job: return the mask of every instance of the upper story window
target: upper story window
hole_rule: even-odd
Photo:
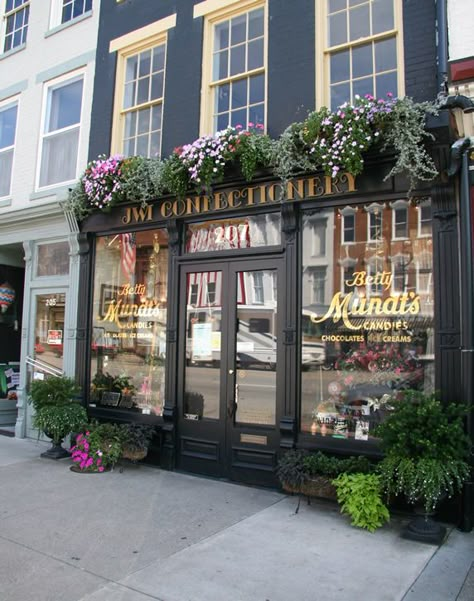
[[[405,200],[398,200],[390,204],[392,211],[392,237],[395,239],[404,239],[408,237],[409,230],[408,215],[408,202]]]
[[[320,37],[320,52],[325,60],[321,62],[323,67],[318,75],[318,105],[327,104],[333,109],[347,101],[353,102],[356,95],[363,97],[367,94],[380,98],[391,92],[394,96],[403,95],[403,78],[400,72],[402,62],[401,19],[401,0],[322,0],[317,2],[319,21],[323,24],[324,32]]]
[[[11,102],[0,107],[0,197],[9,196],[11,189],[11,181],[14,149],[16,132],[17,112],[18,104]]]
[[[62,0],[61,23],[65,23],[74,19],[78,17],[87,12],[92,10],[92,0]]]
[[[111,153],[119,153],[126,156],[138,155],[150,158],[159,157],[161,153],[162,121],[165,90],[167,31],[176,25],[176,15],[174,14],[111,41],[110,52],[117,51],[117,68]]]
[[[254,1],[236,2],[234,8],[207,15],[203,55],[203,87],[204,93],[201,120],[201,130],[203,134],[218,131],[230,126],[254,127],[263,131],[265,127],[265,111],[266,85],[265,74],[266,54],[265,9],[262,4]]]
[[[74,180],[76,176],[83,93],[83,76],[78,76],[71,79],[61,81],[50,85],[46,90],[44,121],[41,144],[39,182],[39,187],[44,187]]]
[[[382,238],[383,214],[383,205],[379,205],[375,203],[366,208],[368,215],[368,228],[367,241],[380,241]]]
[[[342,244],[352,244],[356,242],[356,210],[352,207],[344,207],[339,213],[342,219],[342,225],[341,229],[342,233]]]
[[[4,40],[3,51],[5,52],[22,45],[26,43],[29,17],[30,0],[6,0],[4,19]]]
[[[418,209],[418,235],[423,237],[432,236],[432,213],[430,201],[426,201],[417,207]]]
[[[126,156],[139,155],[147,157],[159,157],[161,145],[162,111],[164,84],[166,44],[161,44],[127,57],[125,61],[125,66],[123,86],[123,99],[120,118],[123,125],[122,134],[122,153]]]

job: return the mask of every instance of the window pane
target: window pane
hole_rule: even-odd
[[[231,20],[231,46],[244,42],[246,39],[246,15],[242,15],[237,17],[236,17]]]
[[[264,35],[264,23],[263,19],[264,17],[264,13],[263,9],[257,9],[249,13],[249,22],[248,26],[249,30],[248,37],[250,39]]]
[[[376,34],[393,29],[394,27],[393,0],[373,0],[372,5],[372,28],[373,34]]]
[[[370,21],[369,4],[360,6],[349,11],[350,31],[350,41],[356,40],[362,37],[370,36]]]
[[[152,107],[152,119],[151,128],[153,131],[156,130],[161,129],[162,115],[162,106],[161,104]]]
[[[387,93],[392,93],[396,97],[398,92],[397,91],[397,75],[395,71],[394,73],[390,73],[381,75],[376,77],[376,94],[378,98],[386,97]]]
[[[137,154],[135,148],[135,142],[136,138],[133,138],[128,140],[124,140],[123,148],[123,152],[124,156],[133,156]]]
[[[249,96],[249,100],[250,104],[252,104],[264,101],[264,75],[258,75],[250,78],[249,81],[250,89]]]
[[[43,143],[41,165],[40,186],[45,186],[68,181],[74,180],[76,176],[78,142],[79,134],[79,128],[74,129],[42,139]]]
[[[82,99],[83,80],[81,79],[72,83],[50,90],[47,123],[45,131],[50,132],[79,123],[80,122]]]
[[[164,69],[165,53],[165,45],[163,44],[158,46],[153,49],[153,73]]]
[[[219,24],[215,26],[214,35],[214,50],[216,51],[221,50],[229,46],[229,23],[227,20],[226,22]]]
[[[224,51],[214,55],[213,76],[213,80],[219,80],[228,77],[228,51]]]
[[[331,110],[335,110],[339,106],[345,102],[350,100],[351,96],[350,91],[350,83],[340,84],[331,86]]]
[[[230,123],[232,127],[237,127],[235,126],[240,125],[245,128],[247,127],[247,121],[248,123],[247,114],[247,110],[245,109],[239,109],[241,110],[232,111],[231,116],[231,123]]]
[[[150,112],[151,112],[149,108],[143,109],[138,112],[138,134],[147,133],[150,129]]]
[[[247,79],[242,79],[244,80],[237,81],[232,84],[232,107],[233,109],[242,107],[247,105]]]
[[[346,0],[328,0],[328,11],[329,13],[345,9],[346,7]]]
[[[376,72],[386,71],[396,69],[397,65],[397,55],[395,38],[391,38],[389,39],[375,43],[375,60]]]
[[[34,357],[45,362],[60,370],[63,370],[63,363],[65,312],[66,294],[50,294],[44,295],[42,294],[35,297],[36,303],[36,313],[33,318],[34,328]]]
[[[38,245],[37,250],[37,261],[36,276],[43,276],[67,275],[69,274],[69,244],[65,241],[62,242],[43,244]]]
[[[96,244],[96,251],[92,316],[91,365],[90,402],[107,410],[119,409],[144,414],[161,415],[164,401],[165,382],[168,260],[168,238],[165,230],[159,229],[143,232],[130,232],[112,236],[98,236]],[[138,315],[117,318],[114,308],[120,301],[125,304],[138,306]],[[147,314],[146,321],[140,315],[144,308]]]
[[[336,83],[336,82],[349,80],[350,74],[349,51],[344,51],[335,53],[330,56],[330,74],[331,83]]]
[[[370,44],[356,47],[352,50],[352,77],[356,78],[371,74],[373,73],[373,65],[372,48],[372,44]]]
[[[346,12],[342,13],[337,13],[333,15],[328,18],[328,25],[329,29],[328,34],[329,46],[333,46],[347,42],[347,17]]]
[[[136,56],[129,57],[126,62],[126,66],[125,81],[128,82],[137,78],[138,62],[138,55],[134,55]]]
[[[13,158],[13,150],[1,152],[0,155],[0,197],[7,196],[10,194],[11,178]]]
[[[160,131],[156,131],[158,132],[153,132],[150,136],[150,155],[149,153],[150,158],[156,158],[160,156],[161,133]]]
[[[228,111],[229,107],[230,88],[230,84],[224,84],[220,86],[215,90],[215,97],[216,101],[215,112],[220,113],[226,111]]]
[[[248,48],[248,70],[255,69],[263,66],[263,56],[264,52],[263,43],[264,45],[263,38],[260,38],[249,43]]]
[[[135,81],[125,85],[124,93],[124,97],[123,108],[130,108],[136,104],[135,100],[136,88],[136,83]]]
[[[255,126],[260,124],[264,125],[264,104],[254,105],[249,107],[249,120],[248,118],[249,123],[253,123]]]
[[[245,71],[245,45],[241,45],[231,49],[230,70],[230,75],[234,75],[238,73],[241,73]]]
[[[328,246],[332,249],[325,261],[311,254],[315,244],[314,215],[303,215],[302,265],[300,273],[302,284],[301,291],[301,430],[309,435],[345,440],[374,440],[376,425],[391,413],[394,402],[406,389],[431,393],[434,389],[434,304],[432,281],[432,239],[420,239],[415,227],[404,241],[394,242],[389,227],[385,229],[381,244],[366,244],[364,228],[356,228],[353,244],[341,248],[339,243],[343,235],[342,230],[354,215],[344,215],[340,220],[337,209],[322,209],[317,218],[326,217]],[[417,209],[409,204],[406,221],[415,222]],[[402,295],[405,290],[413,300],[409,310]],[[374,248],[379,254],[374,259]]]
[[[8,147],[13,146],[15,141],[15,137],[17,113],[17,105],[0,111],[0,149]]]
[[[127,113],[125,116],[124,133],[124,138],[129,138],[136,135],[136,115],[137,117],[136,111]]]
[[[152,81],[151,100],[160,99],[163,95],[163,72],[152,75]]]
[[[216,117],[215,120],[214,130],[216,131],[220,131],[226,129],[229,124],[229,113],[225,113]],[[240,123],[236,123],[236,125],[238,124]]]
[[[139,77],[145,76],[150,74],[151,70],[151,49],[141,53],[139,63],[139,74],[138,72]]]
[[[145,78],[138,80],[137,101],[137,105],[149,101],[149,96],[150,78],[146,76]]]
[[[373,77],[369,77],[353,81],[353,97],[356,95],[363,97],[367,94],[374,95],[373,84]]]
[[[147,157],[149,153],[149,136],[147,135],[142,135],[137,137],[136,142],[136,151],[137,155],[141,156],[145,156]]]
[[[249,248],[278,245],[281,241],[280,226],[280,216],[276,214],[268,214],[259,216],[223,219],[205,222],[190,224],[186,227],[186,253],[207,252],[218,252],[224,250],[238,250],[244,248]]]

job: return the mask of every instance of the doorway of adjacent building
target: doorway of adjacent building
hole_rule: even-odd
[[[279,438],[278,427],[282,398],[282,311],[277,309],[283,303],[283,261],[273,259],[200,263],[182,267],[180,285],[180,359],[178,363],[178,467],[183,470],[248,482],[273,484]]]

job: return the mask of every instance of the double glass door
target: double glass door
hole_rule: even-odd
[[[273,482],[277,448],[281,382],[281,314],[278,310],[282,288],[282,265],[280,259],[201,264],[183,267],[181,273],[180,357],[178,385],[179,437],[178,461],[180,469],[249,482]]]

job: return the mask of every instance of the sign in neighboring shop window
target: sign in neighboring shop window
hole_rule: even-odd
[[[205,252],[210,252],[279,245],[281,240],[280,214],[270,213],[256,216],[216,220],[189,224],[186,228],[186,253]]]
[[[37,247],[37,261],[36,274],[38,277],[49,276],[57,276],[68,275],[69,271],[69,245],[67,241],[63,241],[54,243],[40,244]]]
[[[161,416],[164,402],[165,374],[168,263],[168,236],[164,229],[99,236],[96,242],[96,257],[94,282],[93,325],[91,344],[91,405],[116,408]]]
[[[62,293],[52,293],[36,295],[35,339],[34,344],[34,358],[50,365],[59,370],[63,370],[63,338],[65,315],[66,294]]]
[[[373,438],[376,425],[388,415],[404,390],[420,390],[431,393],[434,388],[434,313],[432,267],[432,242],[429,204],[418,206],[410,202],[406,206],[406,237],[396,238],[391,235],[400,223],[399,207],[394,203],[378,203],[377,222],[379,229],[376,236],[372,232],[374,205],[322,210],[317,218],[327,217],[327,240],[325,256],[315,256],[310,252],[314,245],[314,215],[306,215],[303,219],[302,322],[302,342],[301,357],[302,373],[301,430],[316,436],[344,439],[369,440]],[[314,274],[324,269],[326,274],[324,292],[314,290]],[[347,214],[353,216],[353,238],[350,245],[344,244]],[[422,221],[424,236],[419,235]]]

